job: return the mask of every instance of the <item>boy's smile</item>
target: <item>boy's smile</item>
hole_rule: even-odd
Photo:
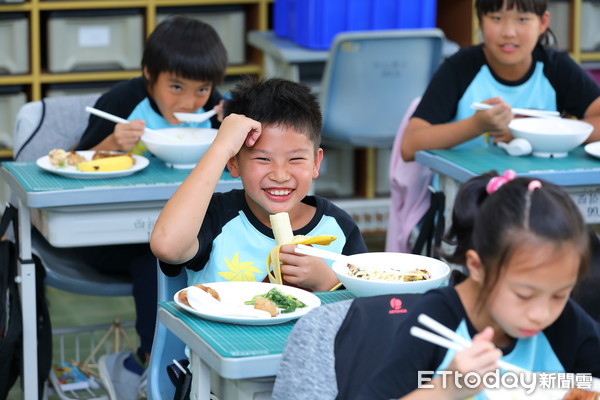
[[[264,223],[269,227],[269,215],[284,211],[289,213],[292,221],[300,219],[309,222],[313,215],[305,215],[305,206],[301,201],[309,192],[313,179],[318,178],[318,172],[322,158],[322,149],[318,149],[315,156],[314,145],[306,134],[298,132],[292,128],[283,126],[264,126],[261,135],[255,145],[250,148],[244,146],[237,156],[228,163],[230,172],[233,177],[241,177],[250,209]]]

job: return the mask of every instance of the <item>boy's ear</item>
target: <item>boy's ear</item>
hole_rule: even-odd
[[[483,284],[484,278],[484,273],[482,264],[478,253],[474,250],[471,249],[466,251],[466,266],[469,272],[469,277],[479,284]]]
[[[315,157],[315,161],[314,165],[312,178],[315,179],[319,176],[319,173],[320,165],[323,159],[324,154],[322,148],[319,148]]]
[[[148,71],[147,67],[143,67],[143,70],[142,71],[145,78],[147,82],[148,82],[152,81],[150,79],[150,75]]]
[[[238,161],[236,157],[231,157],[228,161],[227,163],[227,167],[231,177],[236,178],[240,177],[239,169],[238,165]]]

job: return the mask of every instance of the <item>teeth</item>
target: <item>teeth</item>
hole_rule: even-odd
[[[268,192],[272,195],[281,196],[287,195],[292,191],[286,190],[272,190]]]

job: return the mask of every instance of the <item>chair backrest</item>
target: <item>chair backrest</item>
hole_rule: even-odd
[[[148,376],[147,395],[149,400],[157,400],[170,399],[174,398],[175,388],[168,376],[166,371],[166,367],[173,363],[173,359],[179,360],[186,357],[184,353],[185,344],[157,320],[156,325],[155,333],[148,371]],[[175,277],[167,277],[157,266],[158,282],[158,294],[157,298],[159,302],[171,300],[177,291],[187,286],[187,275],[183,268],[179,275]]]
[[[77,144],[87,125],[89,116],[85,110],[85,106],[94,104],[100,94],[69,96],[50,98],[27,103],[20,109],[17,115],[13,136],[15,161],[34,161],[55,148],[68,149]],[[47,241],[36,229],[32,229],[32,250],[41,260],[46,272],[45,283],[50,286],[73,293],[100,296],[127,296],[132,294],[132,282],[127,276],[103,274],[84,264],[76,253],[71,248],[57,248],[50,245]]]
[[[358,146],[373,147],[390,147],[393,141],[404,112],[413,99],[422,95],[434,73],[442,61],[443,33],[438,29],[373,31],[340,33],[335,37],[324,72],[320,92],[320,100],[323,116],[323,139],[347,143]]]
[[[68,149],[78,143],[88,123],[89,114],[85,111],[85,107],[94,105],[100,94],[91,94],[87,95],[68,96],[52,98],[46,98],[42,100],[26,103],[19,111],[16,118],[15,127],[13,138],[15,160],[22,161],[34,161],[56,148]]]

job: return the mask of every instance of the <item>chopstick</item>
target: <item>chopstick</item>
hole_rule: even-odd
[[[410,331],[411,335],[436,345],[457,351],[463,350],[471,345],[471,341],[460,336],[455,332],[425,314],[420,314],[418,317],[418,321],[436,333],[431,332],[416,326],[411,327]],[[533,374],[533,372],[499,359],[497,362],[498,366],[504,370],[518,373]]]
[[[86,105],[85,110],[88,112],[92,114],[110,121],[117,123],[129,123],[130,121],[106,112],[97,109]],[[148,133],[157,133],[157,132],[149,128],[145,128],[144,131]]]
[[[298,244],[295,250],[296,253],[312,256],[323,258],[330,260],[342,262],[348,264],[349,262],[348,256],[325,250],[302,244]]]
[[[512,108],[513,114],[529,116],[536,117],[549,118],[553,118],[560,117],[560,113],[558,111],[540,110],[532,109],[516,108]],[[474,102],[471,106],[472,109],[479,110],[486,110],[494,107],[494,105],[486,104],[487,103]]]

